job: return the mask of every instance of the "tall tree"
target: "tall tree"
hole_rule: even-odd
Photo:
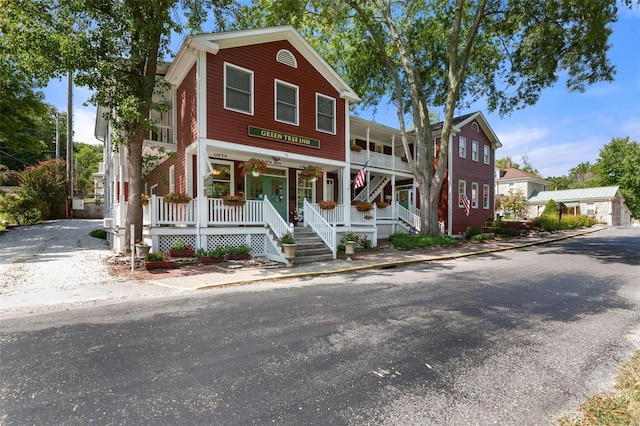
[[[599,157],[596,162],[597,170],[599,175],[601,185],[619,185],[626,202],[634,217],[640,218],[640,143],[634,141],[630,141],[629,136],[624,138],[614,138],[600,150]]]
[[[610,24],[616,20],[617,0],[596,0],[585,2],[566,0],[531,1],[475,0],[408,0],[401,2],[386,0],[254,0],[252,8],[245,8],[238,22],[239,26],[260,26],[287,23],[295,25],[363,97],[365,106],[376,104],[389,95],[395,103],[405,151],[420,190],[421,233],[438,233],[438,202],[448,160],[449,139],[456,109],[484,97],[489,108],[503,114],[535,103],[544,89],[557,83],[559,75],[566,75],[566,86],[571,90],[584,90],[587,85],[599,81],[613,81],[614,69],[607,57]],[[435,157],[428,104],[444,109],[440,148]],[[410,128],[416,143],[415,158],[409,150],[408,132]]]
[[[233,0],[34,0],[26,2],[15,0],[5,0],[0,8],[0,50],[4,64],[6,55],[17,68],[33,78],[45,83],[51,77],[63,75],[70,71],[75,73],[75,83],[96,91],[90,101],[102,105],[118,118],[110,122],[119,134],[115,141],[119,149],[126,149],[129,184],[129,200],[139,200],[142,192],[142,148],[144,137],[155,126],[149,119],[150,110],[166,110],[169,106],[167,102],[163,102],[161,94],[165,87],[157,77],[158,64],[169,55],[168,47],[171,34],[199,28],[211,12],[219,29]],[[128,204],[126,234],[128,241],[130,224],[135,224],[136,238],[142,238],[142,206],[134,202]],[[180,15],[187,15],[187,25],[181,24]]]

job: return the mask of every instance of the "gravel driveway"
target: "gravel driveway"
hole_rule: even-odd
[[[91,230],[101,228],[102,220],[89,220],[73,219],[50,221],[36,225],[19,227],[7,232],[0,233],[0,319],[28,314],[36,314],[67,309],[81,304],[86,307],[110,304],[126,300],[176,294],[177,290],[161,288],[125,275],[114,274],[104,260],[113,255],[105,241],[88,235]]]

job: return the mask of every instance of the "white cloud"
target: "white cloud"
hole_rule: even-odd
[[[101,142],[94,137],[95,123],[95,109],[91,109],[91,107],[75,107],[73,110],[73,122],[74,142],[81,142],[91,144],[101,144]]]

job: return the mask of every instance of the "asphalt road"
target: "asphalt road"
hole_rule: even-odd
[[[0,325],[0,424],[15,424],[292,424],[544,425],[583,402],[588,395],[611,385],[621,363],[640,347],[640,228],[616,228],[551,244],[440,263],[244,287],[211,290],[197,294],[7,320]]]

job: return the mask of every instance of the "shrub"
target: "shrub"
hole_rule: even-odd
[[[552,198],[545,206],[545,207],[541,215],[556,215],[557,217],[557,210],[556,203]]]
[[[494,228],[494,233],[496,236],[509,237],[515,237],[520,235],[520,231],[516,229],[510,228],[505,228],[499,227],[495,229]]]
[[[495,238],[495,234],[493,233],[487,233],[485,234],[477,234],[470,238],[471,241],[479,242],[483,242],[489,240],[491,240]]]
[[[438,246],[450,246],[460,244],[457,240],[447,236],[419,235],[411,235],[401,232],[396,232],[398,233],[391,234],[389,238],[390,242],[398,249],[411,249]]]
[[[233,255],[242,254],[250,254],[251,250],[251,247],[247,245],[241,245],[239,246],[226,246],[224,249],[224,253],[227,254]]]
[[[41,212],[42,219],[46,220],[52,218],[58,205],[66,200],[68,192],[68,183],[66,166],[66,162],[62,160],[49,160],[40,162],[38,165],[27,167],[21,175],[20,182],[21,192],[24,198],[30,199],[37,203]]]
[[[168,248],[171,250],[193,250],[193,248],[192,246],[185,243],[184,241],[180,240]]]
[[[474,236],[479,235],[481,234],[481,230],[477,228],[471,227],[467,227],[465,233],[466,239],[472,239]]]
[[[289,232],[286,232],[281,238],[281,243],[284,244],[295,244],[295,241],[293,233]]]
[[[158,252],[152,252],[145,254],[144,260],[149,262],[156,261],[161,261],[165,260],[165,258],[163,254]]]
[[[90,234],[91,236],[96,238],[105,239],[107,238],[107,234],[106,230],[102,229],[95,229],[90,232]]]
[[[41,213],[38,202],[31,198],[19,193],[4,193],[0,190],[0,212],[13,222],[19,225],[29,225],[38,222],[41,217]]]

